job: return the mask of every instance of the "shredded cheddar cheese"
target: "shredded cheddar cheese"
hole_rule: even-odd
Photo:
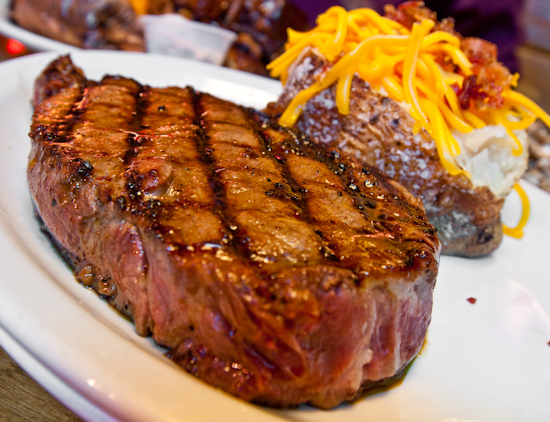
[[[319,16],[315,28],[308,32],[288,31],[288,40],[285,53],[268,65],[271,75],[286,81],[289,66],[307,46],[315,47],[334,66],[318,81],[295,97],[281,117],[279,123],[284,126],[292,126],[298,118],[305,103],[319,92],[337,82],[337,107],[341,114],[349,114],[349,104],[351,81],[355,73],[378,89],[383,88],[392,99],[410,104],[412,117],[418,122],[416,129],[425,128],[436,140],[445,167],[452,175],[464,172],[452,161],[459,152],[458,145],[451,135],[452,129],[463,133],[492,124],[502,124],[516,144],[512,154],[521,155],[523,148],[514,131],[526,129],[537,116],[550,126],[550,117],[533,102],[517,92],[510,90],[504,93],[505,103],[502,109],[480,113],[474,110],[461,110],[452,84],[461,86],[465,76],[472,74],[472,65],[460,48],[460,39],[450,33],[432,30],[435,23],[429,19],[413,24],[412,31],[397,22],[381,16],[372,9],[358,9],[347,12],[343,7],[335,6]],[[444,71],[435,59],[436,54],[447,56],[460,70],[461,74]],[[427,101],[438,109],[438,115],[429,117],[421,105]]]
[[[481,111],[472,107],[466,110],[461,108],[455,88],[461,88],[465,78],[472,74],[472,64],[461,49],[461,40],[449,32],[432,31],[435,24],[430,18],[414,23],[411,30],[397,22],[382,16],[370,9],[359,9],[348,11],[335,5],[317,18],[317,27],[307,32],[300,32],[289,29],[285,53],[270,63],[267,67],[273,77],[279,77],[284,84],[287,80],[289,67],[306,47],[316,48],[332,66],[313,84],[296,95],[280,117],[279,122],[282,126],[293,126],[306,103],[318,93],[336,83],[336,103],[339,114],[349,114],[350,92],[352,79],[356,74],[375,88],[385,90],[389,97],[399,102],[406,102],[410,107],[410,113],[416,122],[414,129],[415,134],[423,128],[434,138],[442,164],[451,175],[469,174],[457,164],[455,158],[460,152],[459,144],[452,135],[452,131],[467,133],[485,126],[499,124],[503,126],[516,145],[510,152],[517,157],[523,153],[523,147],[515,132],[527,128],[538,117],[550,128],[550,116],[532,101],[521,94],[508,88],[502,94],[504,101],[502,108]],[[519,234],[529,211],[527,199],[517,184],[516,189],[522,198],[524,210],[520,223],[515,229],[506,228],[506,233]],[[457,73],[446,71],[438,62],[437,57],[443,57],[457,67]],[[512,85],[517,83],[518,74],[513,76]]]
[[[518,223],[515,228],[510,228],[503,224],[503,232],[507,235],[518,239],[523,237],[523,230],[528,220],[530,212],[530,206],[529,201],[527,195],[523,189],[518,183],[514,187],[520,198],[522,205],[522,214]]]
[[[139,15],[146,14],[148,10],[149,3],[148,0],[130,0],[130,3],[135,12]]]

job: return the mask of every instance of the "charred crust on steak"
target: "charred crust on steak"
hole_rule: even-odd
[[[191,373],[247,401],[285,407],[307,402],[326,409],[355,398],[364,386],[395,376],[421,349],[431,317],[432,295],[441,245],[420,201],[398,184],[337,150],[327,150],[300,132],[277,127],[270,117],[188,88],[151,88],[122,77],[105,77],[97,84],[78,79],[36,105],[31,130],[32,147],[28,170],[29,184],[37,209],[52,238],[60,245],[80,281],[107,297],[110,303],[133,320],[139,335],[153,334],[153,339],[170,350],[170,356]]]
[[[33,100],[33,105],[36,106],[46,99],[57,94],[61,91],[73,86],[84,87],[86,83],[86,79],[82,71],[73,65],[69,56],[65,55],[52,62],[38,78],[35,84],[35,88]]]

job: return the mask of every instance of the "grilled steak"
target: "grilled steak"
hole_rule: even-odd
[[[312,98],[304,107],[296,127],[331,148],[337,148],[367,164],[374,166],[386,176],[398,181],[415,196],[421,197],[429,220],[438,230],[444,254],[473,257],[488,254],[500,245],[503,235],[500,213],[504,204],[504,198],[496,196],[487,186],[475,186],[469,178],[462,174],[453,177],[445,169],[439,157],[434,139],[424,129],[415,135],[413,131],[415,121],[401,105],[371,88],[367,82],[355,77],[352,83],[349,115],[342,115],[337,111],[335,84]],[[306,51],[293,65],[282,94],[276,103],[270,104],[266,111],[274,115],[282,113],[297,93],[311,85],[321,73],[327,71],[327,63],[323,57],[311,51]]]
[[[136,330],[170,349],[169,356],[192,374],[243,399],[275,406],[291,406],[306,402],[325,409],[357,396],[364,388],[400,374],[422,347],[431,316],[432,294],[437,272],[440,244],[420,202],[399,185],[335,151],[329,151],[296,132],[277,127],[262,114],[187,88],[153,88],[122,77],[105,76],[99,83],[89,82],[66,56],[51,64],[37,80],[28,179],[39,216],[73,268],[77,279],[96,290],[135,322]]]

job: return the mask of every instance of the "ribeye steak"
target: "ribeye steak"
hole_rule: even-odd
[[[134,321],[138,334],[151,334],[156,342],[169,348],[169,356],[190,373],[245,400],[276,406],[291,406],[306,402],[325,409],[354,398],[366,387],[399,374],[421,349],[431,317],[433,287],[437,276],[440,245],[433,227],[427,221],[422,204],[399,185],[335,151],[326,150],[295,131],[280,128],[262,114],[184,87],[153,88],[123,77],[106,76],[99,82],[88,81],[67,55],[50,64],[36,82],[28,175],[30,187],[40,218],[83,284],[92,287]]]

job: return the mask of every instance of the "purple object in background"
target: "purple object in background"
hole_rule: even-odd
[[[429,0],[425,2],[426,6],[437,12],[439,18],[450,16],[455,19],[455,28],[464,36],[473,36],[485,39],[497,45],[499,50],[499,60],[507,66],[512,73],[518,71],[518,66],[514,50],[523,42],[523,33],[520,22],[525,0],[456,0],[452,1],[442,0]]]
[[[520,21],[525,3],[525,0],[425,0],[425,5],[437,13],[439,19],[450,17],[454,17],[457,31],[466,37],[479,37],[496,44],[499,50],[499,61],[503,62],[513,73],[519,69],[515,55],[515,50],[523,40],[523,32]],[[307,14],[310,25],[314,25],[316,16],[335,4],[350,9],[361,7],[370,7],[382,14],[384,5],[389,4],[397,5],[404,2],[393,0],[346,0],[338,1],[320,0],[302,1],[294,0],[294,4]]]

